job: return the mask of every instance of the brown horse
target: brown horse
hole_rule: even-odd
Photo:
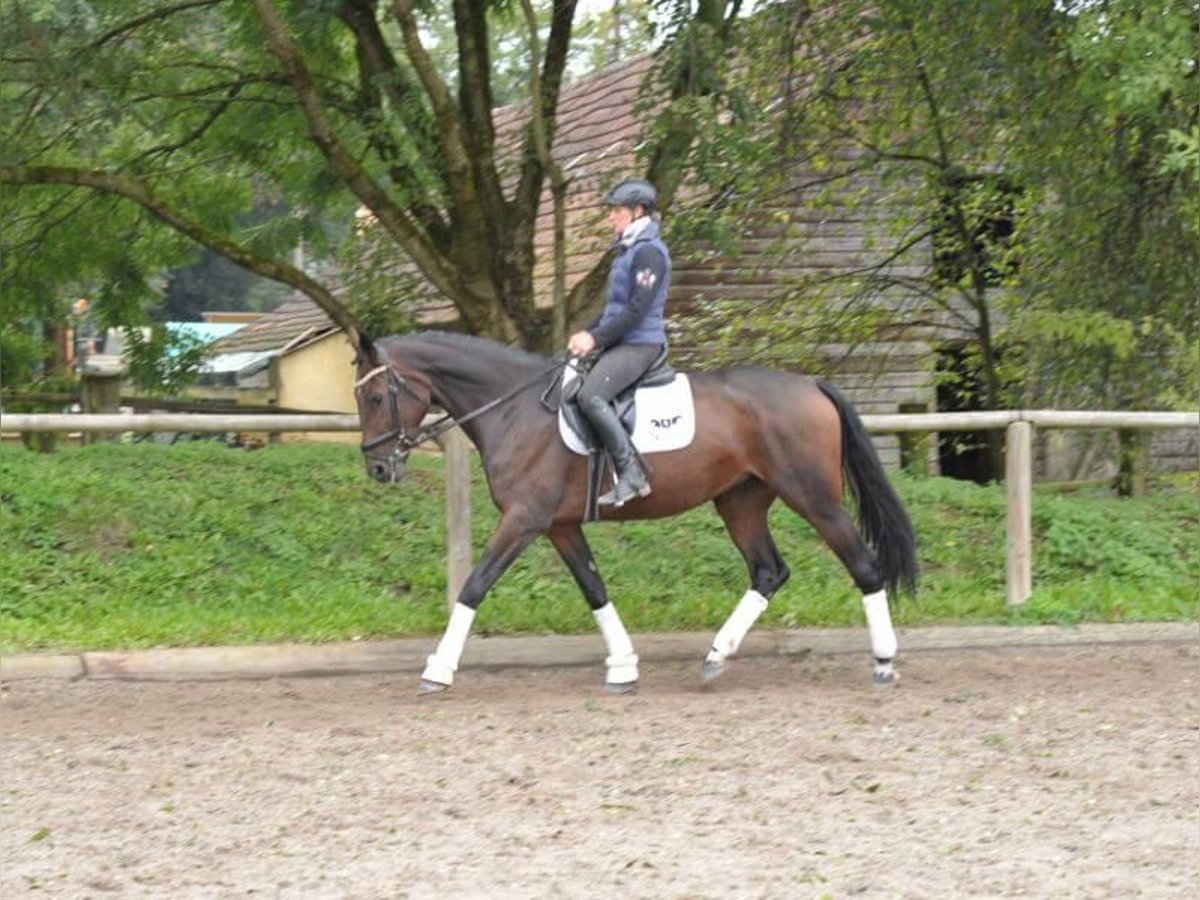
[[[696,437],[687,448],[651,456],[651,494],[617,509],[602,508],[605,520],[647,519],[673,516],[711,499],[748,566],[751,586],[716,637],[701,674],[706,682],[719,674],[771,597],[790,576],[768,528],[768,509],[777,498],[809,522],[842,562],[863,594],[874,660],[873,680],[880,685],[894,683],[896,643],[886,593],[916,589],[915,535],[904,507],[887,480],[869,436],[855,411],[828,382],[756,367],[741,367],[690,376],[695,401]],[[457,421],[479,451],[493,500],[501,513],[498,526],[455,603],[447,629],[421,677],[422,692],[443,691],[451,685],[477,608],[498,578],[539,535],[547,535],[574,576],[608,645],[606,689],[621,692],[633,689],[637,679],[637,655],[609,598],[582,530],[586,499],[586,459],[569,451],[559,437],[557,421],[539,401],[559,367],[544,358],[482,339],[444,333],[409,334],[375,341],[353,330],[357,371],[356,391],[367,473],[387,484],[402,479],[410,449],[428,436],[419,426],[433,403]],[[856,502],[861,537],[843,505],[843,471]]]

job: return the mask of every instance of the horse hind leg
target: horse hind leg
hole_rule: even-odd
[[[774,493],[758,479],[750,479],[715,499],[715,505],[732,539],[746,560],[752,586],[743,596],[728,619],[717,633],[702,668],[701,680],[706,685],[724,673],[728,657],[735,655],[743,639],[766,607],[769,600],[788,579],[789,571],[778,551],[768,527],[767,513],[775,498]]]
[[[863,595],[863,606],[869,630],[873,661],[873,682],[880,686],[892,686],[899,680],[894,663],[898,647],[883,579],[874,553],[859,534],[843,504],[836,488],[841,483],[810,473],[778,480],[773,486],[787,505],[809,522],[842,563]]]

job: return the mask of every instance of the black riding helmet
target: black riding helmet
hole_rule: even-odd
[[[603,199],[602,204],[606,206],[620,206],[632,208],[641,205],[648,215],[655,210],[657,198],[657,191],[651,183],[642,179],[627,179],[614,186]]]

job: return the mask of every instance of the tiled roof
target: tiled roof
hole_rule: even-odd
[[[335,329],[335,324],[313,301],[302,295],[297,295],[252,323],[215,342],[212,346],[215,353],[220,354],[256,351],[278,351],[298,339],[305,341]]]
[[[642,174],[636,170],[636,150],[646,122],[638,116],[642,94],[653,67],[653,57],[645,54],[563,87],[559,100],[556,133],[551,153],[570,181],[566,197],[567,283],[568,291],[594,267],[611,242],[599,202],[605,191],[617,180]],[[553,257],[553,200],[547,179],[540,201],[535,240],[536,267],[535,288],[539,305],[551,304]],[[517,160],[530,107],[527,103],[496,110],[497,145],[500,159]]]

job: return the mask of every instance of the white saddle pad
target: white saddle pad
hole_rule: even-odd
[[[695,432],[695,415],[692,391],[687,374],[677,374],[674,380],[667,385],[636,389],[636,417],[632,440],[639,453],[646,454],[682,449],[692,442]],[[561,411],[559,417],[559,433],[567,447],[576,454],[587,455],[587,450],[567,424]],[[579,376],[573,368],[567,367],[563,381],[564,387]]]

